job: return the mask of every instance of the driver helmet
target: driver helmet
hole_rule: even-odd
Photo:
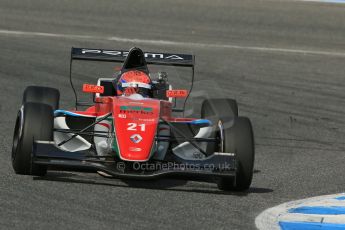
[[[151,80],[149,76],[149,75],[142,71],[136,70],[131,70],[121,74],[117,83],[117,95],[122,95],[129,96],[133,94],[139,94],[143,96],[144,97],[148,97],[150,96],[151,88]]]

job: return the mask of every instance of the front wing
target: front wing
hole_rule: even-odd
[[[85,171],[100,171],[117,178],[128,179],[153,179],[171,176],[180,176],[187,177],[191,179],[199,177],[204,178],[231,177],[235,177],[236,173],[236,159],[234,153],[215,153],[208,157],[203,159],[187,160],[181,158],[173,154],[169,161],[159,162],[126,162],[118,160],[113,156],[96,156],[90,153],[90,151],[70,152],[63,151],[55,147],[55,142],[41,141],[35,141],[33,149],[32,158],[34,164],[56,167],[60,169],[65,169],[77,171],[81,170]]]

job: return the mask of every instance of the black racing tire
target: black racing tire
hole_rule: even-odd
[[[19,111],[16,122],[14,133],[12,151],[12,165],[14,170],[16,174],[29,175],[42,176],[46,174],[47,168],[44,166],[33,164],[32,160],[33,140],[48,141],[53,141],[53,132],[54,118],[53,111],[52,107],[46,104],[34,103],[28,102],[23,105]]]
[[[25,89],[23,97],[22,104],[29,102],[36,103],[41,103],[46,104],[51,106],[53,110],[57,110],[59,107],[60,94],[59,90],[58,90],[54,88],[37,86],[30,86]]]
[[[203,101],[201,109],[201,118],[210,120],[213,125],[213,132],[210,138],[215,138],[218,133],[218,121],[222,119],[224,126],[229,127],[232,125],[232,120],[236,117],[238,117],[238,106],[236,101],[232,99],[225,99],[219,98],[221,99],[207,99]],[[207,145],[206,152],[209,156],[218,150],[218,144],[209,142]]]
[[[238,106],[236,100],[232,99],[218,98],[214,99],[207,99],[203,101],[201,109],[201,116],[202,118],[206,118],[213,119],[217,121],[220,119],[223,119],[229,117],[237,117],[238,115]]]
[[[238,117],[234,119],[233,126],[229,128],[224,129],[224,152],[235,153],[236,157],[237,164],[236,179],[226,177],[222,178],[218,181],[218,188],[222,190],[226,190],[243,191],[247,190],[250,186],[252,180],[254,168],[255,153],[254,138],[253,131],[251,123],[249,119],[245,117]]]

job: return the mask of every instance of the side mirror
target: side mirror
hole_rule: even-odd
[[[100,93],[100,94],[104,93],[104,86],[100,86],[89,84],[83,84],[83,92],[88,93]]]
[[[188,91],[186,90],[168,90],[166,91],[166,95],[169,99],[169,97],[172,98],[180,98],[187,97],[188,95]]]

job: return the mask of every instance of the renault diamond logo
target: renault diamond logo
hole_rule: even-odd
[[[139,143],[142,139],[142,138],[139,134],[135,134],[130,137],[131,141],[135,143]]]

